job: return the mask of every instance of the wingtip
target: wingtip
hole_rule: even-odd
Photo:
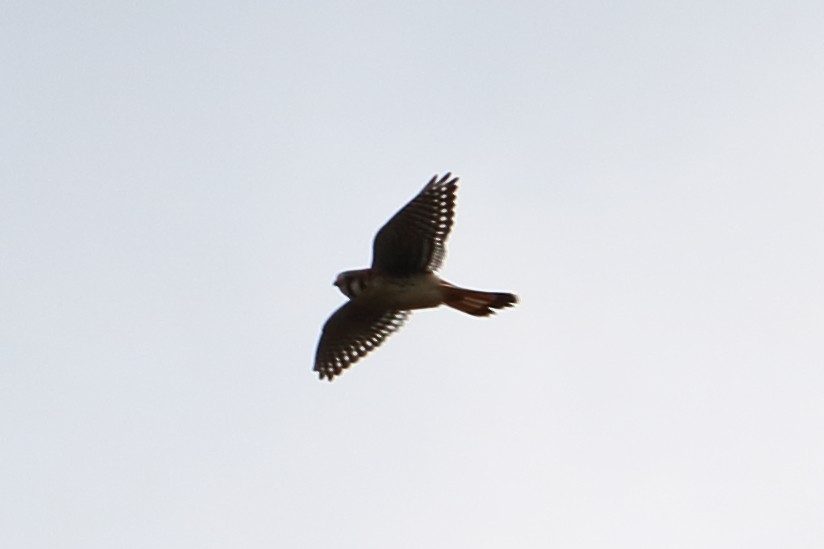
[[[457,175],[453,177],[451,170],[442,176],[436,174],[432,177],[426,187],[440,185],[446,186],[450,185],[455,186],[460,179]]]
[[[318,374],[318,380],[322,382],[325,380],[329,382],[334,381],[335,377],[342,372],[336,372],[327,370],[315,369]]]

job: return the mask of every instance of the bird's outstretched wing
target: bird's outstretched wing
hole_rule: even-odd
[[[321,380],[325,378],[330,380],[378,346],[392,333],[398,329],[409,316],[410,311],[384,310],[367,307],[350,301],[338,309],[326,322],[317,349],[314,370],[317,371]]]
[[[440,268],[445,256],[445,242],[453,223],[455,202],[458,177],[452,178],[450,172],[441,177],[434,176],[418,195],[393,216],[380,230],[374,239],[372,268],[379,272],[396,276],[406,276],[417,273],[431,272]]]

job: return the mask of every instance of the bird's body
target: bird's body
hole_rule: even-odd
[[[403,277],[385,276],[368,269],[344,272],[339,275],[335,283],[347,297],[360,304],[367,306],[379,306],[402,310],[422,309],[436,307],[444,302],[444,292],[440,278],[432,273],[415,274]]]
[[[321,378],[332,379],[380,344],[403,324],[411,311],[445,305],[475,316],[489,316],[497,309],[513,306],[518,297],[510,293],[471,290],[455,286],[433,274],[442,264],[445,254],[445,242],[453,222],[457,178],[447,174],[442,178],[434,177],[419,194],[386,223],[377,234],[373,246],[372,268],[348,271],[339,274],[334,283],[349,300],[326,321],[317,350],[315,368]]]

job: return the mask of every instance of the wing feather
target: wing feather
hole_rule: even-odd
[[[338,309],[325,323],[317,349],[314,370],[318,373],[321,380],[325,378],[331,381],[344,370],[377,347],[390,335],[403,325],[411,312],[407,311],[374,309],[349,301]]]
[[[445,257],[445,242],[453,225],[454,211],[458,178],[448,173],[442,177],[434,176],[418,195],[393,216],[380,230],[374,239],[372,268],[387,274],[399,276],[407,276],[411,274],[436,271],[441,266]]]

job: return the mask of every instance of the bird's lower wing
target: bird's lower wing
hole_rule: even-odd
[[[377,347],[391,334],[403,325],[410,313],[409,311],[374,309],[350,301],[343,305],[329,318],[324,326],[317,349],[314,368],[321,380],[325,378],[331,381],[344,370]]]

